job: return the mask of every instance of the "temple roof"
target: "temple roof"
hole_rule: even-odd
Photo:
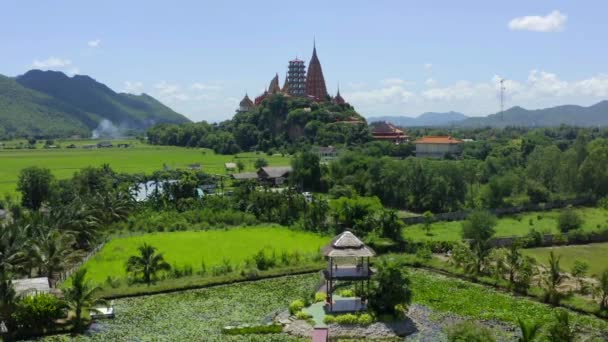
[[[349,231],[345,231],[334,238],[331,243],[322,248],[323,256],[332,257],[374,257],[376,254],[371,248],[367,246],[357,237]]]
[[[459,139],[455,138],[451,136],[426,136],[424,137],[419,139],[414,142],[417,144],[458,144],[463,143],[463,141]]]
[[[269,93],[274,94],[281,92],[281,89],[279,85],[279,81],[278,72],[272,80],[271,80],[268,91]]]
[[[313,97],[316,100],[321,100],[327,96],[327,90],[320,62],[317,56],[316,47],[317,46],[313,46],[313,53],[311,59],[309,63],[307,75],[306,80],[306,94]]]
[[[249,98],[247,92],[246,94],[242,100],[241,99],[240,106],[244,106],[253,107],[254,105],[253,101]]]
[[[398,128],[392,124],[391,123],[383,122],[377,122],[379,123],[375,123],[371,133],[374,135],[388,135],[386,134],[395,135],[399,135],[404,134],[404,131]]]

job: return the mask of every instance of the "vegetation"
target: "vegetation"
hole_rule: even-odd
[[[396,305],[409,305],[412,298],[412,292],[410,280],[402,267],[397,261],[388,258],[384,258],[376,265],[377,269],[373,279],[373,284],[370,295],[370,304],[375,311],[380,314],[389,314],[396,315],[397,312]]]
[[[570,208],[562,211],[558,218],[558,227],[561,232],[566,233],[572,230],[580,228],[582,226],[583,222],[582,218],[575,211]]]
[[[145,243],[138,247],[139,255],[130,256],[126,264],[126,271],[132,273],[136,277],[141,275],[143,282],[149,285],[156,279],[156,276],[159,271],[168,271],[171,267],[164,259],[162,253],[156,253],[156,248]]]
[[[479,211],[471,213],[468,217],[467,220],[463,222],[462,229],[462,235],[464,239],[472,240],[470,247],[475,257],[475,273],[480,274],[485,266],[487,257],[488,257],[492,247],[490,240],[495,234],[494,226],[496,225],[496,217],[487,212]]]
[[[588,274],[597,276],[605,269],[607,260],[605,256],[608,255],[608,243],[596,243],[598,244],[578,245],[538,248],[526,249],[522,250],[523,254],[534,258],[537,262],[545,267],[548,267],[548,261],[551,251],[557,255],[561,256],[560,263],[564,269],[573,270],[576,262],[583,262],[589,265]]]
[[[447,332],[449,342],[489,342],[496,341],[496,339],[493,332],[489,329],[471,322],[466,321],[464,322],[458,323],[450,327]]]
[[[101,305],[105,304],[105,301],[97,297],[100,287],[92,286],[86,278],[87,270],[83,267],[74,273],[71,279],[71,285],[63,291],[64,299],[69,308],[74,312],[73,323],[75,332],[81,332],[83,327],[83,319],[82,314],[94,311],[93,305]]]
[[[538,339],[540,334],[540,330],[542,326],[541,324],[534,322],[528,322],[518,319],[518,326],[521,332],[521,336],[518,340],[518,342],[532,342]]]

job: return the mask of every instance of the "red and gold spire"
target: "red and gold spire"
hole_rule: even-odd
[[[323,100],[328,96],[325,82],[320,62],[317,56],[316,48],[316,44],[313,44],[313,53],[311,59],[309,63],[307,76],[306,81],[306,95],[313,97],[316,101]]]

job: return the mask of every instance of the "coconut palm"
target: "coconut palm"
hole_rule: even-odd
[[[26,227],[16,224],[12,224],[4,227],[0,227],[0,273],[10,272],[12,273],[20,269],[23,264],[26,260],[26,256],[24,252],[23,246],[26,245],[27,240]]]
[[[9,276],[5,273],[0,273],[0,322],[4,322],[6,330],[7,330],[3,336],[4,340],[8,341],[10,340],[15,329],[13,314],[16,308],[17,300],[16,294],[13,285]]]
[[[522,336],[517,340],[520,342],[529,342],[537,340],[539,336],[539,332],[542,324],[535,322],[530,323],[522,320],[521,318],[518,318],[518,323]]]
[[[48,277],[51,287],[54,283],[53,279],[56,274],[65,270],[68,265],[75,261],[75,257],[73,248],[74,242],[73,236],[69,233],[61,232],[56,229],[50,229],[46,227],[41,227],[33,241],[33,248],[40,272]]]
[[[74,320],[74,330],[77,332],[82,331],[83,323],[82,315],[83,311],[92,311],[94,305],[105,305],[105,301],[96,297],[96,293],[102,288],[90,285],[90,281],[86,279],[87,270],[83,268],[73,274],[71,281],[71,286],[63,291],[65,303],[75,312]]]
[[[127,272],[131,272],[136,276],[140,274],[142,275],[142,279],[146,284],[150,285],[152,281],[155,277],[157,272],[164,270],[170,270],[170,265],[166,262],[164,260],[162,253],[156,253],[156,248],[146,243],[138,247],[139,255],[131,256],[128,260],[126,266]]]
[[[561,272],[560,262],[561,256],[556,257],[553,251],[551,250],[549,260],[549,267],[545,276],[543,279],[544,287],[544,301],[554,305],[558,305],[561,300],[565,297],[564,293],[560,292],[558,288],[567,277],[564,273]]]

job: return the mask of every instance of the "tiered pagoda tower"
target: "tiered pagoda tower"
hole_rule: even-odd
[[[307,76],[306,81],[306,95],[313,97],[317,101],[325,99],[328,95],[326,86],[320,62],[317,56],[316,47],[316,43],[313,47],[313,53],[311,59],[309,63]]]
[[[287,76],[285,81],[286,87],[284,87],[283,92],[293,96],[306,96],[306,68],[303,61],[296,58],[296,59],[289,61]]]

